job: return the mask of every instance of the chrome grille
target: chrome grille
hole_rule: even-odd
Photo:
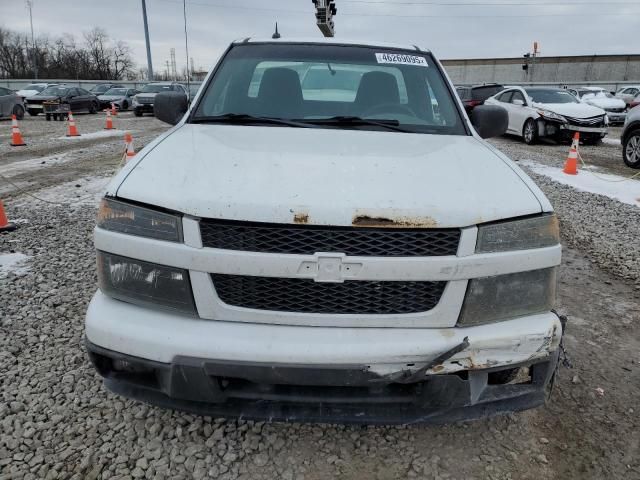
[[[597,128],[606,126],[604,121],[605,117],[604,115],[594,117],[586,118],[581,118],[565,117],[570,125],[588,127],[593,127]]]

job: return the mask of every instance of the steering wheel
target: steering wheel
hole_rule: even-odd
[[[409,107],[398,103],[389,103],[377,104],[363,112],[362,116],[365,117],[373,115],[377,113],[390,113],[395,112],[400,113],[407,114],[411,116],[416,116],[415,112]]]

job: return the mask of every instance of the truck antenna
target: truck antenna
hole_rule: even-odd
[[[281,36],[278,30],[278,25],[276,21],[275,27],[275,31],[272,36],[272,39],[277,39],[281,38]]]

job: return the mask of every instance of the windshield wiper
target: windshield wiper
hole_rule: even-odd
[[[191,119],[191,123],[216,123],[239,124],[277,124],[300,128],[313,128],[313,125],[301,122],[272,117],[252,116],[254,115],[244,114],[228,113],[223,115],[211,116],[200,116]]]
[[[400,123],[398,120],[386,119],[372,120],[355,116],[334,116],[334,117],[315,119],[304,119],[299,121],[316,125],[354,126],[371,125],[405,133],[415,133],[410,130],[400,127]]]

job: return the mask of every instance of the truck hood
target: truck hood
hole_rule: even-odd
[[[561,115],[576,118],[589,118],[601,115],[605,115],[605,112],[600,108],[583,103],[559,103],[555,104],[543,103],[534,103],[532,106],[545,109]]]
[[[136,159],[113,180],[107,194],[200,217],[276,223],[306,223],[320,225],[367,225],[436,227],[461,227],[511,217],[541,213],[541,200],[532,191],[539,191],[516,165],[502,158],[481,140],[470,136],[448,136],[375,131],[276,127],[185,124],[137,155],[143,160]]]

